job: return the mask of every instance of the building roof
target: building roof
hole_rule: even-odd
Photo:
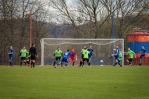
[[[133,31],[128,34],[128,36],[133,35],[148,35],[149,37],[149,31],[143,30],[135,30]]]

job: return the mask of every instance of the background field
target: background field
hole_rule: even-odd
[[[54,68],[50,66],[46,66],[42,67],[39,66],[34,68],[24,67],[15,66],[13,67],[4,66],[0,66],[0,99],[149,99],[149,67],[145,66],[141,67],[135,66],[131,67],[125,66],[127,67],[118,67],[106,66],[100,67],[102,66],[84,67],[71,67],[71,66],[64,68],[60,67]]]

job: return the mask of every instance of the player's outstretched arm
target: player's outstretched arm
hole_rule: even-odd
[[[136,58],[136,54],[133,52],[134,57]]]
[[[21,51],[20,53],[20,58],[21,56]]]

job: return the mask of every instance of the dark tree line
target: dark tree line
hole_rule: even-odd
[[[33,16],[33,21],[32,26],[33,24],[33,31],[32,29],[33,35],[33,41],[36,45],[37,49],[39,49],[38,52],[40,55],[40,40],[41,38],[46,36],[48,32],[48,25],[46,21],[47,21],[47,12],[44,8],[45,5],[41,2],[34,0],[0,0],[0,37],[1,35],[0,42],[1,42],[0,47],[0,64],[7,64],[8,62],[8,55],[7,55],[10,45],[12,45],[15,51],[15,58],[14,63],[17,64],[19,63],[19,53],[20,49],[24,46],[28,49],[29,49],[29,42],[30,24],[30,16],[29,14],[31,9],[32,11]]]

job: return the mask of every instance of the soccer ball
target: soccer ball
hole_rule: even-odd
[[[103,60],[100,60],[100,63],[103,63]]]

